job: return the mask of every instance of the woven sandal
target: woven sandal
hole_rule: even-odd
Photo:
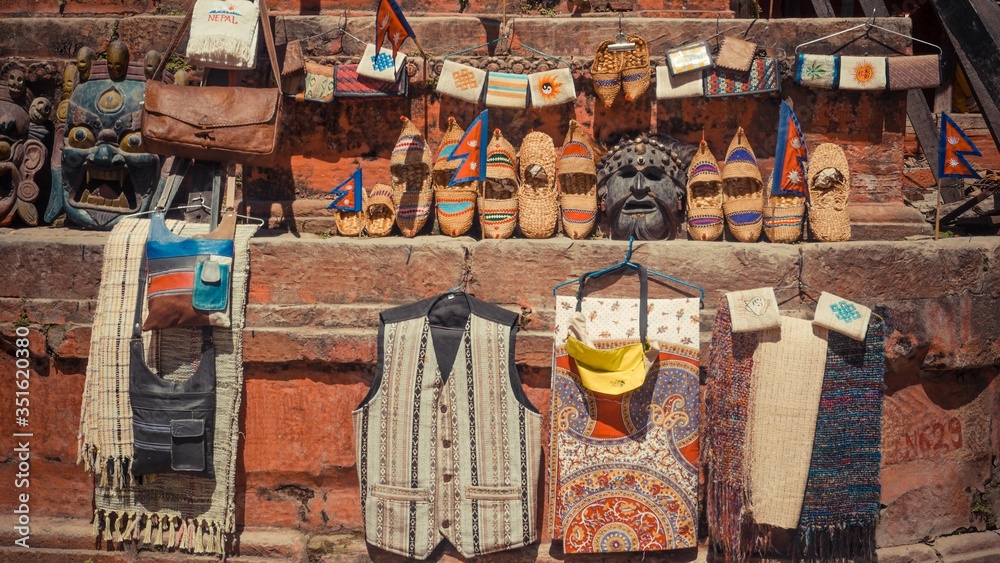
[[[433,183],[436,202],[436,214],[441,233],[450,236],[460,236],[466,233],[471,227],[475,218],[475,211],[479,185],[477,181],[466,182],[449,187],[450,182],[460,164],[459,160],[448,160],[464,134],[463,130],[453,117],[449,117],[447,130],[442,138],[438,154],[433,167]]]
[[[381,237],[389,235],[395,222],[395,207],[392,196],[393,192],[390,186],[383,184],[376,184],[366,200],[365,207],[367,214],[367,222],[365,228],[366,234],[371,237]]]
[[[520,175],[522,183],[518,191],[519,211],[518,224],[522,233],[528,238],[549,238],[555,231],[559,210],[556,186],[556,151],[551,137],[541,132],[531,132],[524,138],[518,154]]]
[[[723,209],[730,231],[739,242],[755,242],[759,239],[762,228],[763,194],[762,177],[753,151],[746,138],[744,131],[740,126],[728,149],[722,176],[724,196]]]
[[[594,92],[608,107],[612,105],[622,86],[621,75],[624,59],[623,53],[610,51],[608,47],[613,41],[607,40],[600,44],[594,58],[591,69],[591,73],[594,81]]]
[[[587,136],[580,128],[576,120],[571,120],[562,150],[556,166],[556,172],[560,188],[560,202],[563,232],[572,239],[582,239],[590,234],[596,222],[597,214],[597,179],[593,148]]]
[[[483,237],[496,239],[509,238],[513,233],[516,224],[518,208],[517,192],[518,184],[516,169],[516,154],[514,148],[503,136],[500,130],[496,129],[487,150],[486,182],[483,188],[483,195],[478,201],[480,223]]]
[[[643,38],[637,35],[630,35],[626,41],[635,43],[635,50],[623,52],[623,64],[621,74],[622,87],[625,93],[625,99],[631,102],[640,98],[648,89],[650,84],[651,72],[650,60],[648,47]]]
[[[426,142],[414,124],[407,117],[402,117],[403,128],[390,158],[390,173],[393,195],[393,202],[396,212],[396,222],[404,236],[413,237],[426,225],[433,202],[434,193],[431,183],[431,152]]]
[[[353,237],[359,236],[365,228],[367,223],[367,203],[368,199],[365,190],[362,189],[362,207],[361,211],[354,211],[334,210],[334,217],[337,229],[339,235]]]
[[[689,238],[694,240],[711,241],[718,240],[724,231],[723,196],[723,184],[716,159],[709,149],[707,143],[703,140],[687,171],[688,177],[686,194],[688,231]]]
[[[847,207],[851,184],[847,157],[841,147],[828,143],[820,144],[810,155],[807,172],[810,203],[808,212],[810,229],[814,237],[820,242],[837,242],[850,240],[851,234],[850,219]]]
[[[805,197],[775,196],[771,194],[773,179],[769,177],[768,183],[765,191],[766,199],[763,210],[763,231],[769,241],[777,243],[792,243],[800,240],[802,234],[805,209]]]

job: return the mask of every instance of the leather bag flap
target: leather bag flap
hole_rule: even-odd
[[[195,438],[203,436],[205,432],[205,424],[203,420],[193,419],[184,419],[180,420],[170,420],[171,436],[175,438]]]
[[[280,93],[277,89],[265,89],[234,87],[197,87],[168,85],[153,81],[147,81],[144,106],[148,113],[166,116],[194,127],[205,129],[223,127],[234,127],[274,122],[278,110]]]

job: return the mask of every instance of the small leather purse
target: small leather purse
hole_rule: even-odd
[[[666,52],[666,58],[667,66],[672,76],[676,76],[682,74],[712,67],[714,63],[713,60],[711,50],[707,41],[700,41],[684,45],[671,49]]]

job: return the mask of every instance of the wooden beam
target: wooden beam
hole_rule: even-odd
[[[969,82],[981,112],[996,144],[1000,147],[1000,8],[991,0],[932,0]]]
[[[832,18],[836,17],[835,13],[830,0],[811,0],[813,6],[818,17],[823,18]]]
[[[863,9],[865,17],[872,17],[873,15],[877,17],[887,17],[890,15],[888,9],[887,9],[883,0],[860,0],[860,3]]]
[[[934,108],[933,109],[934,113],[947,112],[951,112],[953,105],[955,74],[957,62],[955,51],[948,37],[947,33],[943,32],[940,45],[942,49],[941,83],[935,94]]]
[[[845,18],[849,18],[854,17],[855,4],[855,0],[841,0],[840,13],[840,17]]]

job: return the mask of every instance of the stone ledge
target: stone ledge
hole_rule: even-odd
[[[978,533],[963,534],[938,538],[934,543],[935,550],[941,555],[943,563],[996,563],[1000,558],[1000,534],[995,531]]]

